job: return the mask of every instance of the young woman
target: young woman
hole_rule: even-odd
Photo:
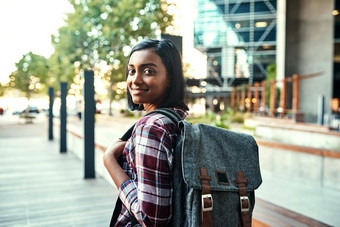
[[[126,142],[119,140],[108,147],[104,156],[104,164],[118,189],[118,194],[123,204],[122,209],[114,226],[131,226],[131,219],[135,218],[142,226],[167,226],[172,217],[172,185],[171,178],[172,172],[173,154],[179,133],[176,125],[165,116],[159,113],[152,113],[143,117],[136,123],[130,139]],[[147,114],[159,108],[172,108],[184,119],[187,115],[188,107],[184,104],[185,85],[180,54],[171,41],[148,39],[138,44],[132,49],[127,66],[128,107],[133,110],[145,110]],[[122,155],[124,161],[122,167],[118,164],[117,159]]]

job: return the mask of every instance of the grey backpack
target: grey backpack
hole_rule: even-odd
[[[180,134],[174,154],[173,171],[173,216],[170,225],[174,227],[196,227],[200,226],[205,227],[211,226],[218,227],[236,227],[241,226],[246,227],[251,226],[252,214],[255,203],[255,199],[254,190],[258,188],[262,182],[259,163],[258,152],[258,146],[252,136],[204,124],[197,124],[193,125],[186,121],[181,119],[179,115],[174,111],[167,108],[155,110],[149,113],[157,112],[166,116],[177,125],[180,130]],[[119,214],[121,207],[121,202],[118,198],[112,218],[110,226],[113,226]],[[126,140],[130,137],[133,127],[128,131],[121,139]],[[133,216],[130,215],[132,226],[140,226]]]
[[[262,182],[260,170],[257,144],[253,137],[249,135],[235,132],[221,128],[203,124],[197,124],[193,125],[186,121],[181,119],[176,112],[170,109],[159,109],[153,112],[161,113],[169,118],[178,125],[181,132],[174,154],[173,173],[173,211],[172,226],[190,227],[205,226],[223,227],[228,226],[236,227],[239,226],[251,226],[252,214],[255,203],[255,199],[254,190],[258,188]]]

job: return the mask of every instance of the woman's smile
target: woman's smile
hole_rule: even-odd
[[[150,90],[146,88],[132,87],[131,87],[130,91],[132,95],[140,95],[144,93],[149,91]]]

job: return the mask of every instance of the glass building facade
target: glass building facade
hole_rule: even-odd
[[[276,62],[276,18],[277,0],[196,0],[196,6],[197,12],[194,27],[194,47],[207,55],[207,77],[221,77],[226,81],[231,81],[236,78],[249,78],[250,83],[263,80],[266,76],[266,67],[271,64]]]

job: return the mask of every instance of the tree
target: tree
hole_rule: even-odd
[[[111,105],[113,97],[118,94],[113,89],[117,83],[125,80],[125,68],[127,61],[127,55],[131,47],[141,40],[147,38],[151,38],[156,36],[156,30],[163,32],[170,26],[174,17],[166,12],[169,5],[165,0],[88,0],[69,0],[74,8],[74,12],[67,15],[66,25],[58,30],[58,35],[52,37],[52,42],[55,47],[55,52],[53,56],[64,60],[68,67],[62,67],[68,69],[72,68],[75,62],[79,63],[81,69],[98,69],[99,64],[103,63],[107,65],[109,70],[104,72],[104,78],[108,83],[109,96]]]
[[[6,87],[1,83],[0,84],[0,97],[4,96]]]
[[[56,52],[54,52],[50,57],[48,60],[49,70],[48,85],[54,88],[54,90],[58,90],[59,88],[59,82],[63,81],[68,83],[69,84],[73,83],[74,81],[75,68],[73,64],[70,64],[71,61],[67,58],[67,56],[63,57],[63,56]]]
[[[267,74],[266,81],[266,103],[269,104],[270,104],[270,83],[272,80],[276,80],[276,70],[277,68],[276,63],[271,63],[273,64],[268,65],[266,69]],[[279,103],[278,102],[280,99],[280,89],[276,87],[275,90],[275,95],[276,99],[275,103]],[[277,106],[273,107],[276,108],[276,107]]]
[[[16,63],[17,70],[10,74],[10,86],[24,92],[27,98],[30,99],[32,94],[41,92],[46,90],[46,86],[48,75],[48,71],[49,69],[46,58],[42,56],[34,54],[31,52],[25,54],[18,63]]]
[[[266,69],[267,74],[266,81],[276,80],[276,63],[271,63],[273,64],[269,64]]]

